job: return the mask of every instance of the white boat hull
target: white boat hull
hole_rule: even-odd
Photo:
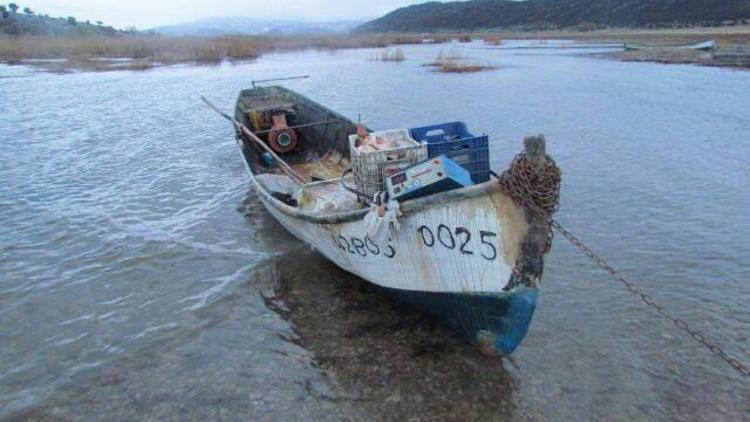
[[[522,246],[530,231],[522,210],[496,188],[483,195],[476,195],[445,203],[433,203],[413,212],[405,212],[400,220],[401,228],[388,240],[380,244],[369,238],[364,220],[358,219],[337,223],[313,223],[284,211],[276,200],[260,191],[260,198],[266,208],[289,232],[316,249],[340,267],[439,317],[488,355],[508,355],[516,349],[527,333],[536,305],[540,272],[514,279],[514,266],[518,269]]]
[[[521,242],[528,229],[521,210],[506,196],[498,190],[486,195],[470,197],[460,201],[432,205],[412,213],[407,212],[400,218],[401,228],[383,243],[370,238],[363,219],[336,224],[316,224],[288,215],[275,206],[267,197],[260,197],[270,213],[293,235],[312,246],[341,268],[384,288],[424,292],[461,293],[478,293],[499,292],[506,288],[517,260]]]
[[[327,163],[328,152],[315,163],[317,172],[333,168],[345,157],[349,145],[341,142],[358,128],[353,122],[291,91],[278,87],[265,87],[242,91],[238,99],[235,124],[241,128],[236,137],[241,155],[261,201],[278,222],[297,238],[313,247],[341,268],[438,316],[486,353],[506,355],[514,351],[526,334],[536,306],[539,280],[543,270],[543,258],[549,244],[549,226],[546,220],[518,205],[502,192],[505,188],[496,180],[458,189],[440,192],[402,202],[398,231],[391,231],[385,236],[369,235],[366,220],[367,209],[361,209],[353,203],[337,208],[343,201],[326,203],[321,208],[311,201],[315,196],[306,194],[333,182],[325,181],[308,183],[291,168],[282,167],[287,176],[275,175],[263,157],[264,143],[246,128],[249,111],[281,100],[297,104],[307,113],[309,121],[325,121],[335,118],[340,124],[337,129],[321,128],[307,131],[310,152],[313,156],[326,151],[342,154],[336,163]],[[535,156],[544,156],[543,138],[529,138],[525,148]]]

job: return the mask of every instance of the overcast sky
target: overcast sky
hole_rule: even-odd
[[[80,20],[102,21],[106,24],[121,28],[135,25],[140,29],[189,21],[208,16],[241,16],[265,18],[280,18],[320,20],[378,17],[394,9],[406,5],[424,2],[428,0],[215,0],[211,1],[181,0],[14,0],[22,8],[29,7],[36,12],[53,16],[73,16]],[[12,0],[0,0],[0,3],[12,2]]]

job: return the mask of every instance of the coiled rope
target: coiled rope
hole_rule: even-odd
[[[612,266],[552,217],[559,205],[559,193],[561,177],[561,171],[549,155],[545,156],[544,162],[531,162],[523,152],[515,157],[510,166],[498,179],[502,189],[518,206],[523,206],[540,216],[546,221],[549,227],[547,242],[544,249],[544,253],[548,252],[551,246],[553,228],[566,238],[578,249],[595,262],[598,266],[606,271],[614,278],[619,281],[631,292],[635,294],[645,303],[653,308],[663,317],[685,332],[696,341],[707,348],[713,353],[743,375],[750,376],[750,369],[738,360],[726,353],[718,343],[708,339],[705,335],[691,327],[683,320],[675,316],[666,308],[631,282],[623,273]]]

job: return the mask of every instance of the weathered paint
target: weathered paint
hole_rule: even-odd
[[[536,305],[538,280],[541,276],[547,229],[546,223],[516,204],[502,192],[498,183],[493,181],[411,200],[401,204],[400,230],[381,242],[369,237],[364,220],[367,208],[327,212],[291,206],[273,197],[254,176],[252,169],[254,152],[238,137],[238,145],[261,201],[270,213],[293,235],[312,246],[340,267],[438,316],[489,354],[509,354],[516,348],[526,334]],[[328,115],[346,120],[341,116],[288,90],[273,88],[282,94],[321,108]],[[242,106],[243,91],[238,102],[237,115],[243,116]],[[314,164],[309,165],[311,174],[316,168]]]
[[[520,250],[518,239],[524,238],[528,228],[519,209],[498,190],[490,194],[448,203],[435,203],[416,212],[405,212],[400,221],[402,228],[385,242],[377,242],[369,237],[363,218],[336,224],[312,224],[284,213],[267,197],[261,196],[264,205],[285,228],[301,240],[311,245],[340,267],[382,287],[409,291],[455,293],[482,293],[502,291],[508,284]]]
[[[370,240],[363,220],[359,219],[336,224],[314,224],[281,211],[276,200],[269,196],[260,195],[263,205],[289,232],[315,248],[343,269],[359,276],[408,302],[438,316],[446,323],[479,347],[484,354],[508,355],[516,349],[527,332],[536,304],[538,288],[521,285],[510,289],[513,270],[521,252],[521,241],[527,237],[529,226],[524,219],[523,211],[501,192],[493,190],[490,194],[447,203],[437,202],[401,217],[401,229],[385,243],[378,244]],[[253,179],[259,191],[264,189]]]
[[[456,293],[432,293],[386,289],[388,293],[395,295],[408,303],[423,309],[441,318],[442,321],[473,343],[477,344],[482,352],[488,355],[510,355],[520,344],[528,330],[536,305],[538,289],[534,288],[520,287],[506,292],[476,294]]]

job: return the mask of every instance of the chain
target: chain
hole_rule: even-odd
[[[546,155],[541,163],[531,163],[524,152],[516,156],[508,169],[498,179],[502,188],[514,201],[518,205],[533,204],[547,216],[551,216],[557,210],[559,203],[559,193],[561,178],[561,171],[550,156]],[[553,237],[553,232],[550,227],[547,231],[547,239],[542,252],[546,254],[551,248]]]
[[[712,352],[725,361],[740,373],[746,376],[750,376],[750,369],[734,358],[729,355],[716,343],[709,340],[701,333],[689,326],[688,323],[681,319],[672,315],[667,309],[653,298],[641,290],[626,278],[624,274],[610,265],[602,258],[558,222],[553,219],[549,219],[551,226],[572,243],[576,247],[595,262],[598,266],[602,268],[619,281],[630,291],[640,297],[643,302],[657,310],[663,317],[669,320],[676,326],[684,331],[699,343],[706,347]]]
[[[550,249],[552,237],[552,227],[556,230],[582,252],[613,277],[620,282],[631,292],[637,295],[646,304],[652,307],[661,315],[726,362],[736,370],[746,376],[750,376],[750,369],[724,351],[718,344],[706,338],[703,334],[691,327],[683,320],[675,316],[652,297],[644,292],[625,277],[623,273],[613,267],[579,239],[550,216],[557,210],[560,178],[559,170],[549,156],[542,172],[550,176],[550,179],[531,177],[529,175],[535,176],[541,172],[531,170],[523,154],[519,154],[513,161],[509,170],[505,172],[499,179],[502,189],[518,204],[523,205],[546,220],[550,228],[544,254]]]

